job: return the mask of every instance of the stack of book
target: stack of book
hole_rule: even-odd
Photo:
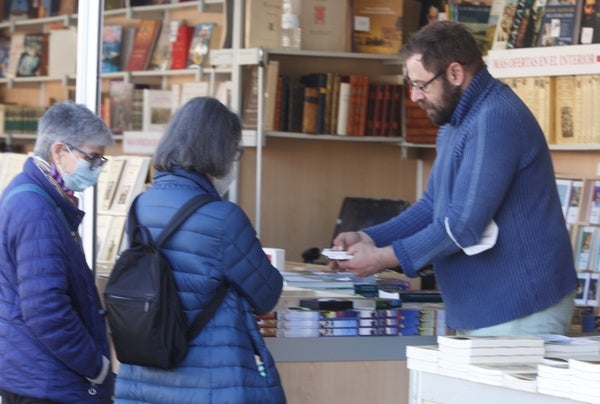
[[[600,355],[583,357],[571,358],[567,361],[571,372],[572,390],[572,399],[596,403],[600,402],[600,391],[598,387],[600,384]]]
[[[358,321],[357,312],[353,310],[343,310],[341,311],[327,311],[321,313],[319,321],[319,334],[324,337],[335,336],[358,336]]]
[[[407,367],[412,370],[423,371],[431,373],[438,373],[438,369],[439,349],[438,345],[425,345],[421,346],[406,346]]]
[[[320,314],[318,311],[306,310],[297,310],[290,309],[277,312],[277,337],[319,337],[319,320]]]
[[[437,336],[439,347],[439,363],[440,373],[449,376],[470,379],[471,375],[481,373],[481,369],[471,366],[485,364],[524,364],[541,363],[544,355],[544,340],[538,337],[526,336],[482,337],[447,336]]]
[[[530,382],[527,386],[531,387],[531,380],[536,381],[537,369],[537,363],[489,363],[487,364],[473,364],[469,366],[469,374],[468,379],[475,382],[499,386],[502,386],[512,382],[527,380]],[[513,378],[517,380],[509,380]]]
[[[541,393],[561,397],[570,398],[572,393],[571,385],[572,381],[571,371],[569,368],[568,359],[545,357],[543,363],[538,364],[537,385],[538,392]]]
[[[572,338],[564,336],[557,336],[550,340],[546,340],[545,345],[545,357],[568,357],[588,355],[596,355],[600,354],[600,340],[584,337]]]
[[[445,335],[450,333],[445,321],[445,310],[442,303],[403,303],[402,306],[403,311],[407,311],[411,310],[419,313],[418,335]],[[409,329],[401,329],[400,332],[403,335],[408,335]]]

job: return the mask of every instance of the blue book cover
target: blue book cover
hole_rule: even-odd
[[[115,72],[120,70],[121,60],[122,26],[119,25],[108,25],[103,27],[102,38],[102,56],[101,71],[102,73]]]

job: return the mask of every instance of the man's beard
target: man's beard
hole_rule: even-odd
[[[440,126],[449,122],[456,107],[462,96],[463,92],[461,86],[454,86],[443,76],[442,89],[442,96],[440,104],[438,105],[422,100],[418,101],[418,105],[422,108],[425,109],[431,121],[436,125]]]

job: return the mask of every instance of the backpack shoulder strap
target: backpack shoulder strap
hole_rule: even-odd
[[[44,189],[37,185],[32,183],[26,183],[17,186],[10,191],[7,195],[3,202],[3,205],[13,196],[18,193],[27,191],[34,192],[40,195],[50,202],[54,208],[69,232],[71,232],[71,227],[68,222],[62,210],[55,201]]]
[[[161,232],[155,242],[155,245],[158,249],[172,234],[176,230],[197,210],[206,204],[219,199],[214,196],[209,194],[202,194],[194,197],[187,201],[173,216],[166,226]]]

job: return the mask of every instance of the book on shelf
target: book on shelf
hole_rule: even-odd
[[[142,130],[146,132],[162,132],[166,127],[172,115],[178,107],[179,99],[179,94],[171,90],[149,89],[143,89],[143,105]]]
[[[23,38],[23,49],[17,57],[16,76],[19,77],[46,76],[48,72],[48,33],[26,33]],[[9,57],[13,57],[12,52]]]
[[[448,3],[450,12],[449,19],[462,24],[469,28],[481,49],[484,54],[491,48],[491,44],[490,35],[488,35],[488,30],[495,30],[496,24],[491,25],[490,16],[492,6],[490,2],[461,1],[449,0]]]
[[[532,9],[534,4],[534,0],[517,0],[515,11],[510,30],[509,31],[506,46],[507,49],[516,48],[528,47],[531,41],[531,35],[529,35],[529,40],[527,40],[527,34],[531,32],[530,27],[530,21],[532,21]]]
[[[304,133],[323,134],[325,133],[325,122],[327,98],[329,95],[327,92],[327,73],[311,73],[301,77],[301,81],[305,87],[305,106],[304,104],[305,119],[310,120],[302,126],[307,128],[307,132],[303,130]],[[313,111],[313,103],[316,104],[316,111]],[[307,102],[311,103],[311,105],[307,106]]]
[[[109,124],[112,134],[120,134],[125,131],[132,130],[133,124],[133,103],[134,83],[118,80],[112,80],[109,84],[110,126]]]
[[[492,44],[492,49],[495,50],[502,49],[506,49],[510,31],[515,14],[517,4],[517,0],[505,0],[503,4],[502,10],[496,24],[496,28],[494,34]]]
[[[282,4],[281,0],[245,0],[244,25],[244,48],[251,48],[260,47],[269,48],[281,48],[281,24]]]
[[[119,181],[117,189],[112,202],[110,210],[123,213],[127,211],[131,203],[136,196],[144,190],[149,171],[150,158],[139,156],[128,156]]]
[[[556,178],[555,182],[556,182],[557,189],[563,214],[566,219],[567,215],[570,199],[572,180],[563,178]]]
[[[150,60],[158,35],[160,29],[161,21],[152,19],[142,19],[137,27],[131,52],[127,64],[126,71],[134,71],[147,70]]]
[[[574,223],[579,220],[580,212],[580,207],[583,203],[584,185],[584,180],[572,180],[571,185],[571,189],[568,206],[566,219],[567,223]]]
[[[598,2],[595,0],[584,0],[582,8],[580,37],[579,44],[591,44],[600,43],[600,11]]]
[[[355,52],[395,55],[399,53],[402,43],[402,33],[403,3],[393,0],[353,0],[352,5],[353,24],[352,49]]]
[[[319,89],[316,87],[304,87],[304,97],[302,121],[302,125],[301,132],[309,134],[317,134],[318,127],[317,126],[318,119],[319,101]]]
[[[171,45],[171,69],[175,70],[187,68],[188,54],[195,27],[182,24],[177,26],[175,38]]]
[[[594,245],[598,243],[598,234],[596,230],[597,228],[593,226],[581,226],[579,230],[577,248],[575,255],[575,267],[579,270],[588,270],[593,266],[595,258],[592,253],[596,250]]]
[[[60,14],[61,4],[61,0],[48,0],[44,1],[37,1],[38,4],[37,9],[37,18],[42,18],[56,16]]]
[[[76,72],[77,56],[77,29],[73,26],[60,29],[52,29],[49,31],[48,46],[48,76],[53,77],[75,76]]]
[[[178,24],[180,22],[176,20],[172,21],[173,25],[168,20],[164,20],[160,25],[160,30],[150,60],[148,68],[150,70],[155,70],[162,71],[170,69],[171,59],[171,47],[172,39],[175,35],[171,32],[172,26]]]
[[[345,82],[340,82],[339,89],[339,96],[337,122],[336,133],[339,135],[347,135],[350,107],[350,101],[351,83],[343,81]]]
[[[78,1],[80,0],[60,0],[59,13],[57,14],[61,15],[65,15],[76,14],[78,11]],[[42,1],[44,0],[38,2],[41,4],[45,3]]]
[[[590,280],[590,272],[577,272],[577,283],[578,281],[577,291],[574,299],[576,305],[585,305],[586,303]]]
[[[188,67],[201,67],[205,65],[209,53],[211,41],[215,27],[214,23],[204,22],[206,23],[200,23],[195,26],[188,52],[188,61],[187,63]]]
[[[351,40],[350,36],[351,30],[350,0],[302,0],[301,5],[300,23],[301,31],[301,44],[303,50],[329,51],[340,52],[351,52]]]
[[[105,237],[102,241],[98,256],[98,261],[109,262],[114,262],[122,244],[125,226],[126,216],[124,215],[113,215],[108,217],[110,218],[107,229],[105,229],[104,236]]]
[[[277,86],[279,74],[279,61],[275,60],[269,60],[265,70],[265,89],[263,105],[264,105],[263,122],[263,130],[270,131],[274,130],[275,116],[275,112],[277,105]]]
[[[120,60],[119,71],[126,71],[130,56],[132,52],[136,34],[137,28],[133,25],[122,25],[121,31],[121,55]]]
[[[101,68],[101,73],[115,72],[120,70],[121,64],[121,51],[122,29],[122,25],[105,25],[102,30],[102,45]]]
[[[102,211],[106,211],[109,210],[112,204],[126,161],[126,156],[110,156],[107,163],[103,167],[98,180],[97,187],[98,209]]]
[[[288,95],[289,93],[288,102],[288,111],[287,128],[284,128],[289,132],[293,132],[298,133],[302,132],[302,126],[304,111],[303,112],[304,104],[304,86],[300,81],[298,77],[289,77],[288,84],[289,84]]]
[[[556,46],[577,44],[580,32],[581,12],[582,12],[583,0],[574,0],[569,3],[564,3],[557,0],[549,0],[545,7],[541,31],[538,41],[538,46]]]
[[[27,0],[4,0],[2,6],[3,4],[3,14],[4,20],[14,21],[17,20],[22,20],[32,18],[36,18],[38,13],[38,4]]]
[[[9,61],[10,51],[10,46],[11,40],[9,36],[0,36],[0,78],[4,78],[7,77],[7,73]]]

